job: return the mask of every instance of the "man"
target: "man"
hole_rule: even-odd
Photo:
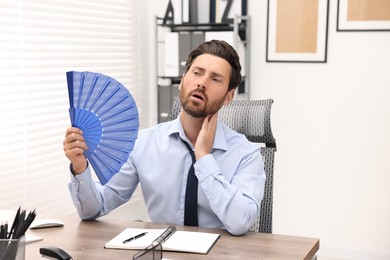
[[[68,127],[64,143],[64,151],[71,163],[71,182],[69,187],[73,201],[81,218],[87,220],[102,216],[129,200],[137,186],[140,183],[150,219],[155,223],[167,223],[181,225],[198,225],[202,227],[227,229],[232,235],[240,235],[248,231],[257,219],[264,191],[265,175],[259,147],[251,143],[242,135],[232,130],[218,120],[218,111],[222,106],[230,103],[234,96],[234,92],[241,80],[239,58],[236,52],[230,45],[223,41],[214,40],[201,44],[191,52],[186,63],[186,69],[179,88],[182,108],[177,119],[140,131],[133,150],[128,159],[119,172],[113,176],[105,186],[92,182],[89,166],[83,153],[87,148],[80,129]],[[186,189],[187,177],[191,180],[191,164],[198,187]],[[188,149],[194,150],[195,164]],[[188,211],[194,201],[195,213]],[[193,223],[188,218],[195,218]]]

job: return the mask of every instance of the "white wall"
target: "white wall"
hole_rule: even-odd
[[[272,117],[272,124],[278,147],[275,164],[274,233],[320,237],[321,241],[320,256],[331,256],[349,259],[390,259],[390,253],[390,101],[390,32],[336,32],[337,0],[331,0],[330,4],[328,54],[328,62],[324,64],[272,63],[265,63],[266,19],[267,1],[251,1],[249,10],[253,21],[252,40],[251,88],[252,98],[271,98],[275,100]]]
[[[274,233],[304,236],[320,237],[319,259],[390,259],[390,66],[390,32],[336,32],[337,0],[330,0],[330,6],[328,52],[328,62],[324,64],[265,63],[266,39],[267,1],[247,0],[252,21],[251,99],[274,98],[272,124],[278,147],[275,164],[274,209]],[[150,87],[152,100],[156,100],[154,54],[154,15],[164,16],[167,1],[150,0],[145,2],[143,8],[148,13],[145,28],[149,32],[143,36],[141,47],[150,49],[145,60],[148,64],[150,73],[146,79]],[[151,102],[151,109],[157,110],[157,102]],[[155,115],[151,119],[151,124],[156,122]]]

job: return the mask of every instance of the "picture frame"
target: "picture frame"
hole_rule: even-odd
[[[210,0],[210,22],[213,23],[233,23],[234,15],[243,16],[247,15],[247,0]]]
[[[329,0],[296,0],[292,1],[284,0],[268,0],[267,21],[266,62],[306,62],[325,63],[327,60],[328,23],[329,17]]]
[[[375,1],[369,0],[338,0],[337,17],[337,31],[390,31],[390,1],[386,0],[379,0]]]

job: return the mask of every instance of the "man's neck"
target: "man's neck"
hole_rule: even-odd
[[[196,141],[200,131],[201,130],[204,118],[196,118],[191,116],[187,114],[182,110],[179,115],[184,131],[188,139],[189,139],[193,146],[195,146]]]

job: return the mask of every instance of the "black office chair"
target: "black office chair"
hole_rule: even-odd
[[[261,152],[263,157],[266,176],[265,191],[261,206],[261,211],[255,224],[251,227],[250,231],[268,233],[272,233],[273,190],[273,180],[274,158],[274,154],[276,150],[276,143],[272,133],[270,121],[271,108],[273,101],[272,99],[265,100],[234,100],[228,105],[223,107],[219,113],[219,120],[238,132],[243,134],[252,142],[265,144],[261,148]],[[176,97],[173,104],[169,118],[171,120],[177,118],[181,108],[179,97]]]

